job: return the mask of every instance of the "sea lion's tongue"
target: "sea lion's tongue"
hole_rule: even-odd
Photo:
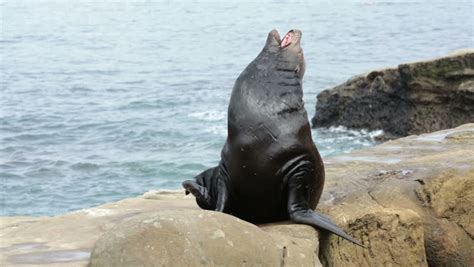
[[[281,47],[283,48],[291,44],[293,36],[293,32],[291,31],[287,33],[283,39],[281,43]]]

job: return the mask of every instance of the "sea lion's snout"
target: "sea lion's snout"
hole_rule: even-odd
[[[269,57],[262,57],[261,62],[262,65],[274,65],[279,70],[294,71],[300,79],[303,77],[305,69],[305,65],[303,53],[300,43],[302,32],[297,29],[292,29],[281,39],[278,31],[274,29],[268,34],[265,46],[262,51],[262,55],[266,55]]]
[[[301,31],[297,29],[293,29],[288,32],[282,39],[279,34],[277,30],[273,29],[269,33],[267,37],[265,48],[271,50],[269,51],[277,52],[279,49],[296,48],[298,49],[300,46],[300,40],[302,35]]]
[[[301,31],[297,29],[292,29],[285,35],[279,44],[277,48],[268,49],[276,54],[277,63],[277,70],[294,71],[297,75],[299,79],[303,78],[305,70],[305,62],[303,52],[300,43],[302,35]]]

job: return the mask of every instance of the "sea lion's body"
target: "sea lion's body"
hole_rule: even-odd
[[[221,155],[221,164],[227,168],[230,187],[229,194],[232,200],[228,211],[236,216],[251,222],[265,222],[288,218],[287,206],[288,198],[288,180],[284,177],[292,166],[291,161],[296,164],[304,158],[310,164],[313,171],[311,177],[307,182],[311,198],[311,207],[315,208],[323,189],[324,179],[323,163],[311,137],[311,131],[306,112],[303,105],[301,80],[294,71],[289,71],[285,69],[278,69],[280,57],[265,57],[265,51],[250,64],[238,78],[232,93],[228,111],[228,137]]]
[[[235,84],[228,109],[228,137],[221,154],[221,160],[218,166],[207,170],[195,177],[195,181],[184,181],[183,185],[187,192],[193,193],[200,207],[228,213],[250,222],[257,223],[271,222],[290,218],[295,222],[308,224],[328,230],[354,242],[360,244],[342,231],[325,217],[313,211],[319,200],[324,186],[324,169],[322,160],[312,139],[310,127],[303,101],[302,80],[305,68],[303,54],[300,44],[301,32],[296,30],[288,33],[281,42],[277,31],[270,32],[264,49],[247,67],[240,75]]]

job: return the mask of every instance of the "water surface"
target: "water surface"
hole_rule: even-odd
[[[53,215],[141,194],[152,189],[178,189],[182,181],[219,162],[219,154],[226,137],[226,115],[229,96],[236,77],[259,52],[269,31],[275,27],[282,35],[291,28],[301,28],[307,66],[304,82],[305,101],[309,116],[314,116],[315,96],[322,90],[336,85],[356,74],[405,62],[441,56],[456,49],[473,46],[472,2],[396,1],[340,1],[336,2],[298,1],[267,1],[260,3],[237,1],[199,1],[185,2],[159,1],[1,1],[0,72],[1,99],[0,135],[1,215]],[[342,154],[358,148],[372,146],[374,133],[334,128],[313,130],[313,137],[324,158]]]

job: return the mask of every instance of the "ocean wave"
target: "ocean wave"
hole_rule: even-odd
[[[210,133],[216,135],[223,136],[227,136],[227,125],[225,124],[221,124],[223,125],[214,125],[205,129],[205,132]]]
[[[222,121],[226,119],[227,113],[227,112],[215,110],[212,110],[210,111],[196,112],[189,114],[189,117],[196,118],[203,121],[211,121],[209,122],[216,121]]]
[[[331,133],[334,133],[339,134],[346,135],[354,137],[366,137],[373,138],[378,137],[384,134],[383,130],[378,130],[358,129],[351,129],[344,126],[333,126],[325,129]]]
[[[379,130],[371,131],[364,129],[349,129],[343,126],[336,126],[338,127],[322,128],[313,129],[313,139],[323,157],[329,157],[341,154],[346,154],[356,149],[359,149],[376,145],[380,141],[377,141],[377,137],[383,134],[383,131]]]
[[[81,163],[76,163],[70,166],[71,169],[78,171],[95,171],[99,169],[100,169],[100,165],[92,163],[85,163],[79,162]]]

